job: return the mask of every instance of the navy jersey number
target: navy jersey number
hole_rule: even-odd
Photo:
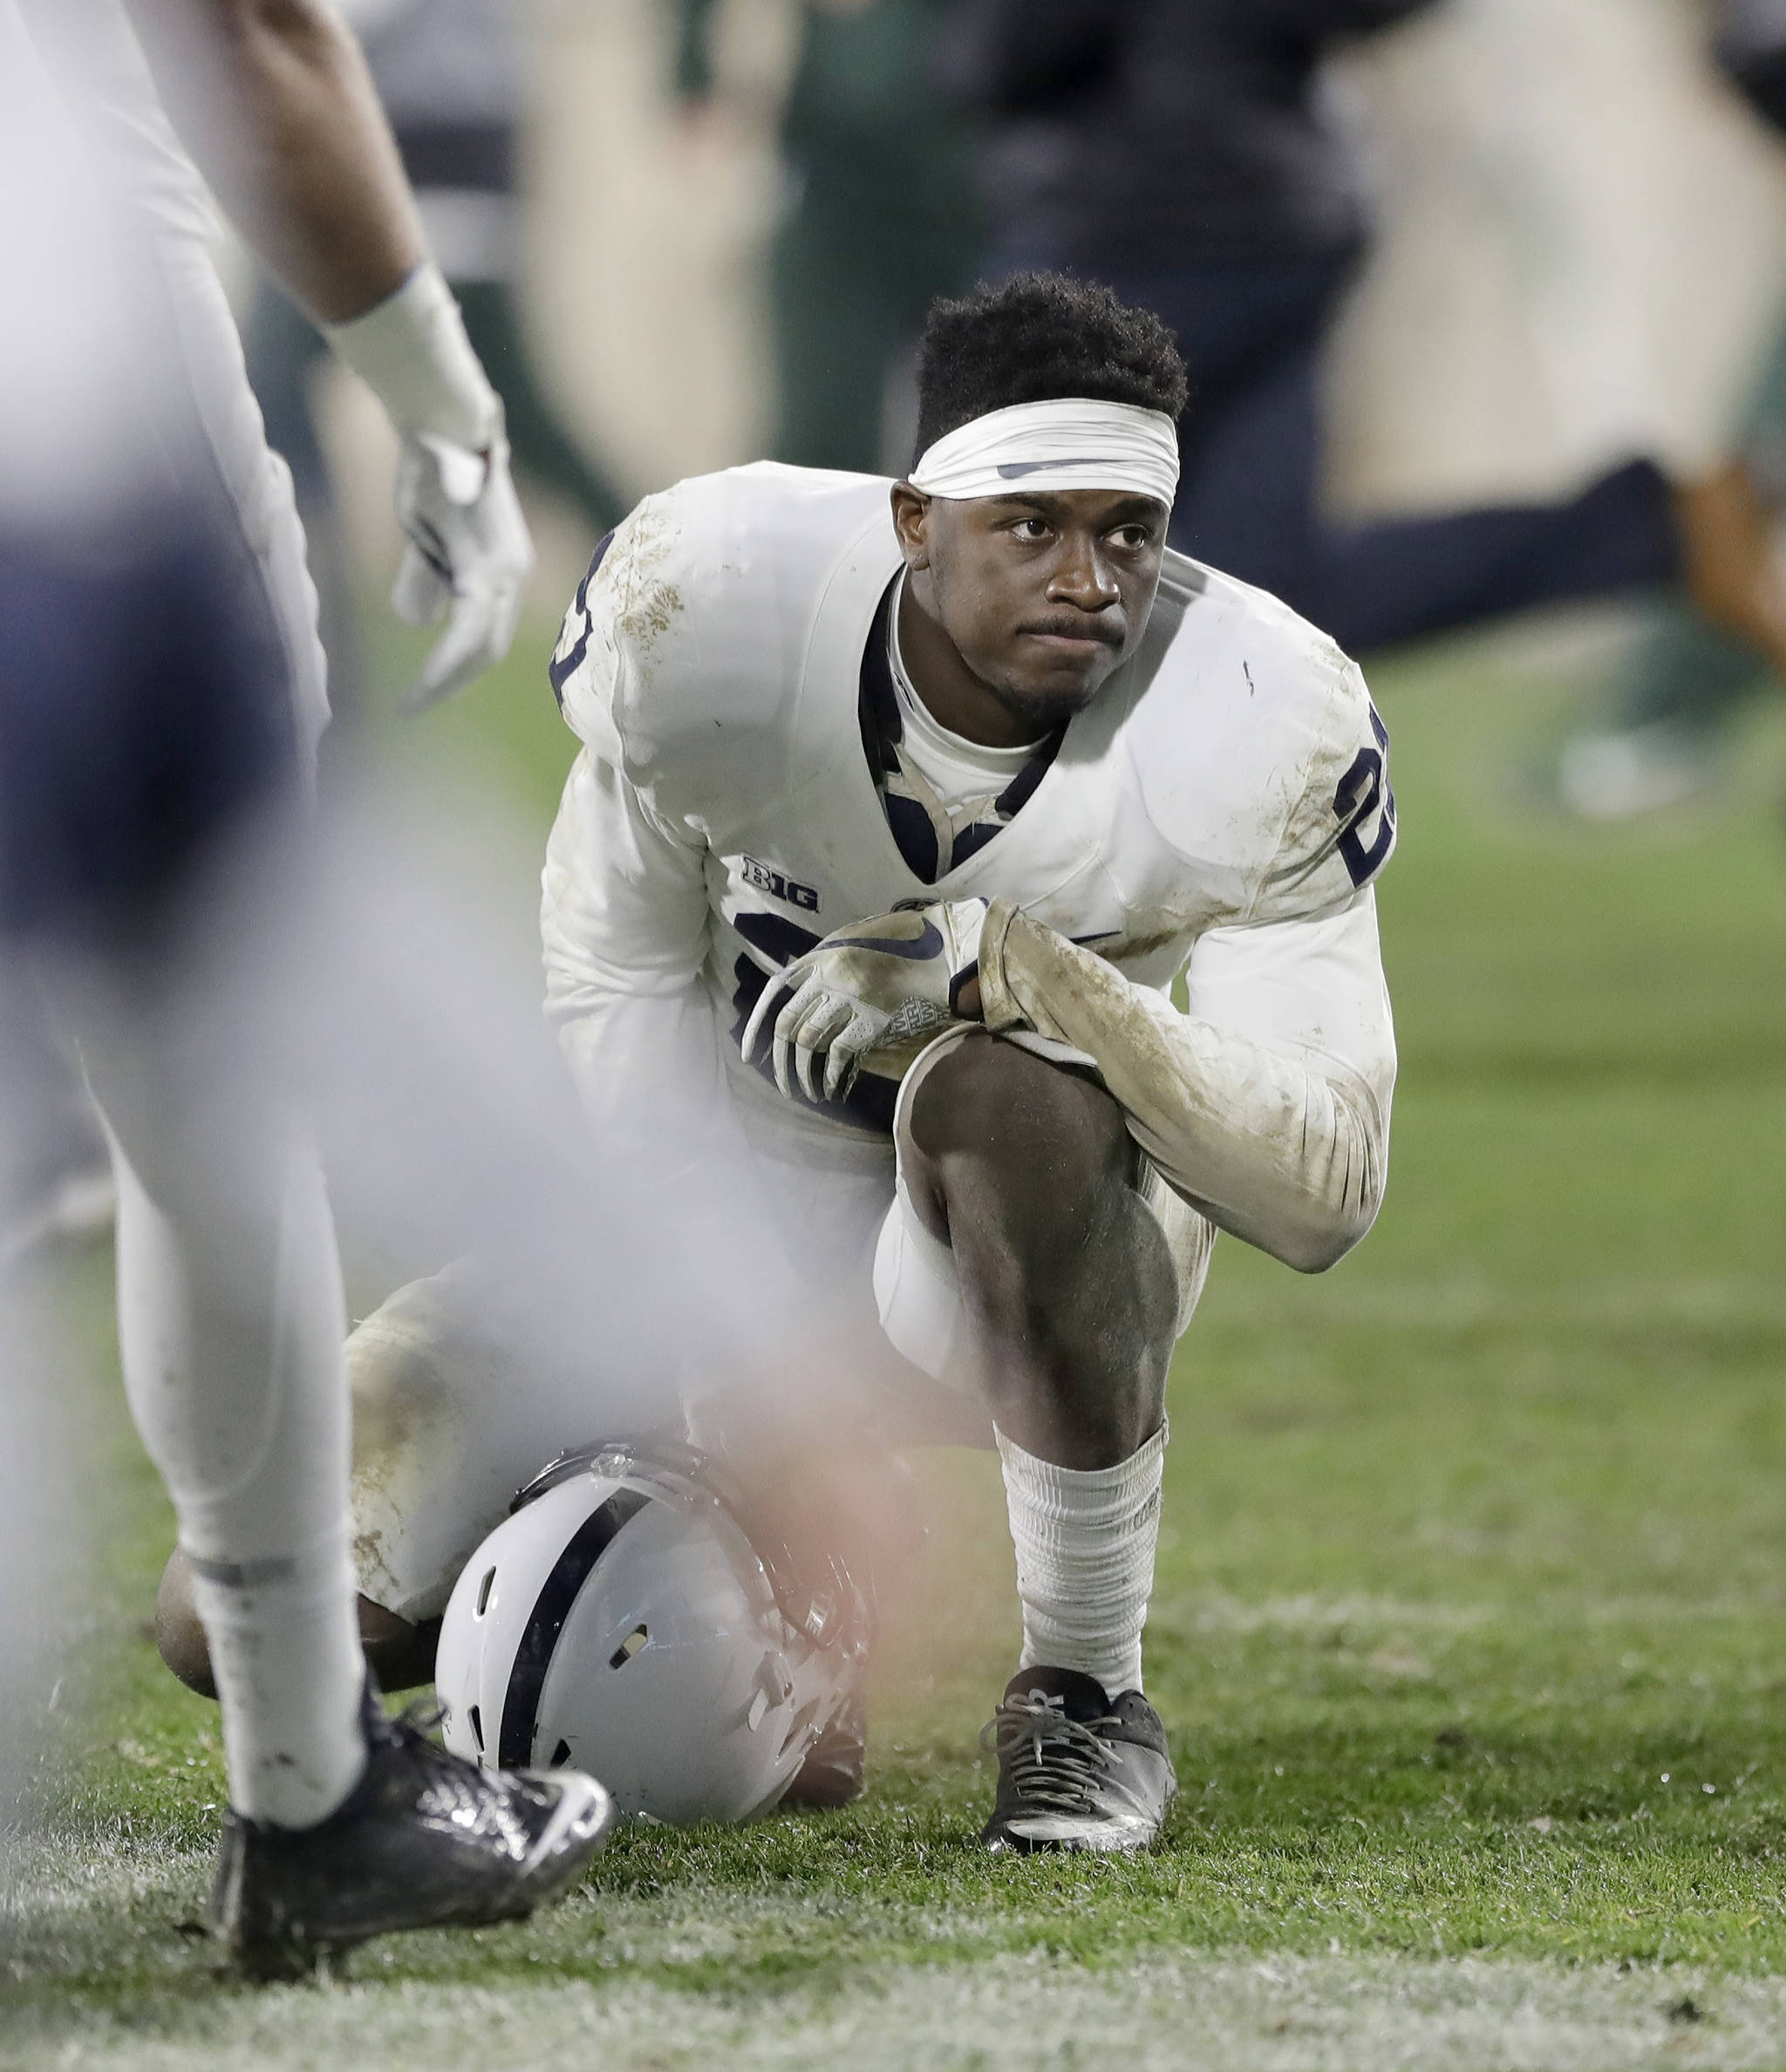
[[[1395,800],[1386,777],[1389,734],[1373,705],[1369,715],[1376,745],[1363,746],[1338,783],[1333,808],[1342,824],[1337,847],[1355,887],[1362,888],[1382,869],[1394,843],[1396,823]],[[1375,814],[1378,818],[1374,835],[1367,844],[1363,832]]]

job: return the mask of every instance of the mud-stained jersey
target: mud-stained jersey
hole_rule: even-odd
[[[1203,1075],[1182,1146],[1160,1127],[1142,1140],[1172,1183],[1215,1220],[1300,1265],[1325,1264],[1364,1231],[1380,1197],[1395,1058],[1370,889],[1395,842],[1386,736],[1356,667],[1326,638],[1271,597],[1169,552],[1143,642],[1066,729],[1053,758],[1007,824],[932,883],[917,875],[894,838],[865,738],[866,673],[880,665],[885,602],[901,567],[884,481],[761,464],[687,481],[643,502],[599,552],[567,616],[551,673],[566,719],[583,741],[548,851],[543,918],[549,999],[589,1107],[605,1124],[647,1128],[678,1107],[698,1135],[728,1106],[821,1144],[885,1125],[884,1114],[789,1103],[740,1058],[736,1039],[768,973],[829,931],[911,900],[1005,896],[1053,937],[1090,946],[1121,981],[1117,992],[1172,1037],[1169,1070]],[[1203,1158],[1211,1116],[1233,1112],[1235,1142]],[[1267,1127],[1285,1140],[1250,1161],[1244,1140]],[[1072,1040],[1108,1069],[1080,1014]],[[1183,971],[1190,1018],[1167,996]]]

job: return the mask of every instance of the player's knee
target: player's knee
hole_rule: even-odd
[[[456,1315],[437,1292],[445,1285],[445,1276],[406,1285],[361,1323],[346,1341],[345,1360],[351,1403],[355,1476],[386,1480],[452,1415],[459,1400],[446,1370]]]
[[[1066,1228],[1083,1220],[1089,1203],[1132,1183],[1135,1153],[1118,1103],[1091,1079],[994,1037],[978,1034],[945,1053],[927,1071],[909,1108],[900,1149],[909,1175],[926,1183],[946,1212],[951,1196],[972,1196],[978,1210],[1008,1209],[1012,1223],[1039,1236],[1057,1221]]]

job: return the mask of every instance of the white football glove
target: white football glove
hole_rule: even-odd
[[[532,546],[510,475],[508,442],[500,433],[487,450],[475,453],[431,433],[405,435],[398,464],[395,495],[398,516],[408,542],[392,593],[392,609],[409,624],[424,627],[448,613],[446,627],[417,681],[401,702],[405,712],[416,712],[456,692],[506,655],[514,637],[523,587],[534,563]]]
[[[910,906],[837,930],[769,979],[745,1030],[741,1046],[746,1060],[753,1060],[765,1021],[774,1015],[773,1054],[776,1083],[791,1098],[793,1076],[810,1101],[841,1099],[849,1090],[868,1053],[940,1032],[958,1019],[954,1005],[963,985],[975,973],[986,903],[975,899]]]

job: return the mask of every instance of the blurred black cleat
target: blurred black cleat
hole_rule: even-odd
[[[302,1977],[318,1959],[387,1932],[425,1927],[481,1925],[521,1918],[570,1886],[606,1837],[614,1809],[601,1785],[578,1771],[490,1773],[451,1755],[431,1740],[415,1714],[387,1721],[369,1685],[365,1721],[369,1753],[366,1772],[344,1804],[315,1828],[287,1830],[228,1812],[212,1902],[212,1925],[244,1973],[261,1981]]]

